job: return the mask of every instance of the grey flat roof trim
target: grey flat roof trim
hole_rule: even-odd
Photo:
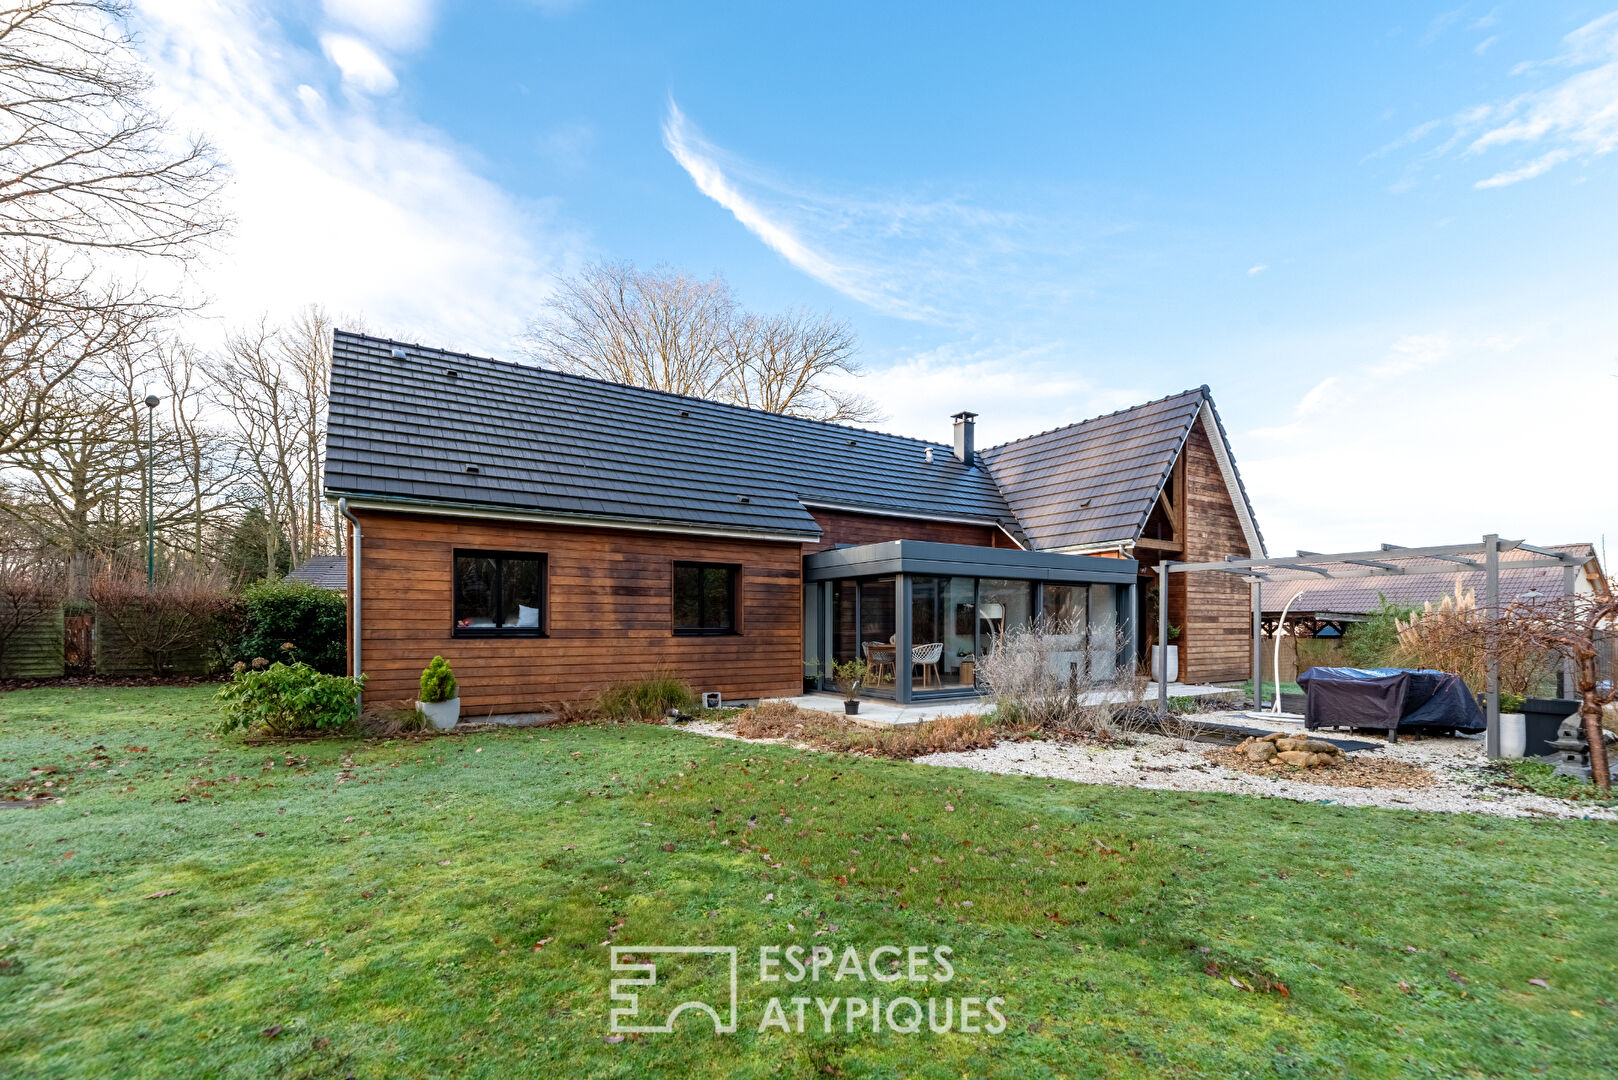
[[[806,581],[821,581],[842,578],[908,573],[948,576],[1005,577],[1026,580],[1113,583],[1133,583],[1138,573],[1135,560],[917,541],[903,540],[816,552],[804,558]]]
[[[820,532],[784,533],[759,532],[737,529],[729,530],[685,524],[612,517],[597,518],[524,510],[495,505],[427,501],[369,494],[352,494],[328,488],[327,501],[334,501],[339,496],[347,498],[351,509],[377,510],[443,516],[450,516],[599,528],[670,533],[738,539],[773,541],[798,544],[819,539]]]

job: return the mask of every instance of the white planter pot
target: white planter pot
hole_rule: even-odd
[[[460,708],[459,697],[440,703],[429,703],[417,700],[416,709],[426,716],[436,730],[452,730],[457,724]]]
[[[1500,727],[1500,748],[1502,758],[1523,758],[1526,747],[1526,729],[1524,713],[1500,713],[1499,717]]]
[[[1165,652],[1167,657],[1167,681],[1173,683],[1179,679],[1178,646],[1160,646],[1152,649],[1152,677],[1154,681],[1163,681],[1163,661]]]

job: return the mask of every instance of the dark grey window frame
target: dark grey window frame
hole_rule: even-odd
[[[742,568],[740,564],[691,560],[674,560],[671,565],[670,574],[671,589],[670,600],[670,613],[672,634],[679,637],[719,637],[736,636],[740,634],[739,617],[739,586]],[[730,626],[721,628],[703,626],[693,627],[681,627],[676,620],[674,591],[677,587],[677,573],[682,568],[693,568],[699,570],[724,570],[728,573],[729,619]],[[707,605],[706,590],[702,588],[700,574],[697,597],[699,622],[707,622]]]
[[[452,636],[459,638],[548,638],[548,555],[544,552],[455,548],[452,553],[452,613],[451,620]],[[496,572],[494,588],[497,621],[503,621],[503,612],[498,609],[503,601],[504,560],[538,561],[539,583],[538,605],[539,609],[538,627],[459,627],[460,610],[458,593],[459,577],[456,563],[462,558],[486,558],[496,560]]]

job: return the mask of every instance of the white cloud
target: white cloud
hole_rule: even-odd
[[[915,317],[917,313],[892,304],[889,298],[863,285],[857,272],[836,263],[804,242],[790,226],[777,220],[752,200],[743,195],[726,174],[720,152],[689,124],[684,114],[671,99],[663,126],[663,143],[701,192],[729,211],[746,228],[795,267],[824,284],[871,306],[907,317]]]
[[[1383,360],[1368,366],[1367,371],[1369,375],[1382,379],[1394,378],[1440,364],[1450,356],[1452,347],[1450,336],[1446,332],[1403,336],[1394,342]]]
[[[1595,159],[1618,149],[1618,14],[1617,10],[1585,24],[1564,37],[1561,52],[1547,61],[1525,61],[1511,68],[1513,76],[1532,76],[1580,69],[1544,87],[1519,94],[1506,101],[1476,105],[1459,111],[1449,119],[1450,136],[1419,159],[1418,164],[1458,150],[1467,157],[1507,154],[1514,150],[1531,151],[1532,156],[1474,182],[1476,189],[1501,188],[1541,176],[1564,162]],[[1437,124],[1430,121],[1371,155],[1376,156],[1425,137]],[[1492,37],[1478,45],[1480,55],[1496,40]]]
[[[410,48],[421,44],[432,24],[435,4],[430,0],[323,0],[323,9],[328,18],[388,47],[396,49]]]
[[[247,5],[204,0],[144,0],[140,9],[143,50],[153,65],[159,102],[183,130],[202,131],[220,147],[235,173],[226,197],[238,223],[201,283],[213,298],[214,327],[319,301],[335,312],[361,316],[375,330],[436,344],[486,352],[504,352],[548,287],[549,272],[568,261],[578,244],[541,206],[523,206],[476,172],[460,149],[441,133],[418,123],[377,117],[363,99],[321,92],[330,79],[321,57],[295,46],[280,26]]]
[[[320,40],[325,53],[339,69],[345,84],[371,94],[391,93],[397,86],[397,78],[384,60],[365,42],[349,35],[328,33],[321,36]]]
[[[880,429],[936,442],[948,442],[952,438],[951,415],[964,409],[979,413],[977,443],[981,446],[993,445],[1096,416],[1164,395],[1165,390],[1149,391],[1141,386],[1105,387],[1076,370],[1069,347],[1056,342],[1027,347],[1004,342],[958,342],[915,353],[857,379],[847,380],[840,386],[870,396],[887,415]]]
[[[1255,276],[1267,270],[1269,265],[1260,263],[1250,267],[1247,271],[1247,276]]]
[[[797,269],[827,286],[878,311],[903,318],[966,329],[994,331],[1033,309],[1042,316],[1067,307],[1090,287],[1082,275],[1090,269],[1080,250],[1123,230],[1120,226],[1082,226],[1068,209],[1042,211],[1039,198],[1021,200],[1032,209],[1017,212],[980,206],[965,195],[932,196],[913,192],[836,192],[818,184],[784,180],[712,144],[672,100],[663,127],[664,145],[701,192],[732,214],[739,223]]]

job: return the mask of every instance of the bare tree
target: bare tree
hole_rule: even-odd
[[[856,335],[847,323],[800,309],[769,315],[742,314],[734,320],[728,338],[727,371],[721,386],[721,399],[766,411],[839,422],[870,422],[881,417],[871,400],[830,384],[839,376],[857,375],[860,369],[854,358],[857,346]]]
[[[1611,791],[1611,774],[1602,726],[1603,708],[1618,699],[1618,683],[1610,679],[1602,681],[1600,671],[1604,629],[1609,632],[1618,622],[1618,595],[1608,590],[1605,594],[1569,596],[1532,604],[1515,604],[1487,627],[1488,643],[1497,648],[1502,640],[1522,640],[1571,660],[1576,690],[1580,701],[1580,719],[1588,747],[1593,779],[1603,791]]]
[[[332,527],[323,496],[324,440],[330,376],[330,319],[321,308],[310,306],[285,327],[276,327],[265,315],[254,325],[234,331],[227,339],[224,355],[208,366],[218,404],[228,410],[237,425],[239,455],[252,474],[252,500],[263,508],[266,575],[275,576],[281,537],[286,538],[294,565],[333,546],[338,530]]]
[[[646,272],[626,262],[602,262],[563,282],[546,304],[544,315],[532,325],[528,336],[532,355],[561,370],[632,385],[703,397],[712,396],[726,374],[726,335],[737,305],[727,284],[718,276],[704,281],[663,265]]]
[[[12,0],[0,9],[0,240],[21,241],[30,249],[53,246],[185,258],[226,224],[213,201],[223,177],[212,147],[198,137],[176,143],[165,122],[149,105],[150,78],[131,45],[125,0]]]
[[[864,421],[879,418],[870,401],[831,384],[840,377],[859,375],[855,336],[847,323],[800,310],[774,315],[743,311],[721,275],[704,280],[662,264],[646,272],[627,262],[599,263],[563,281],[527,331],[528,354],[538,362],[563,370],[621,383],[705,398],[787,414],[836,421]]]
[[[225,432],[208,421],[210,389],[199,357],[187,342],[171,342],[157,354],[157,362],[166,410],[167,441],[171,446],[169,469],[177,483],[172,497],[179,513],[166,539],[172,548],[183,550],[194,566],[203,565],[211,535],[210,522],[220,511],[235,506],[240,448]]]
[[[0,0],[0,451],[14,449],[38,434],[49,395],[80,366],[108,350],[124,348],[154,320],[177,309],[178,301],[133,283],[135,266],[156,259],[184,262],[226,224],[215,199],[224,174],[210,147],[200,139],[175,140],[148,102],[150,80],[131,44],[124,0]]]

